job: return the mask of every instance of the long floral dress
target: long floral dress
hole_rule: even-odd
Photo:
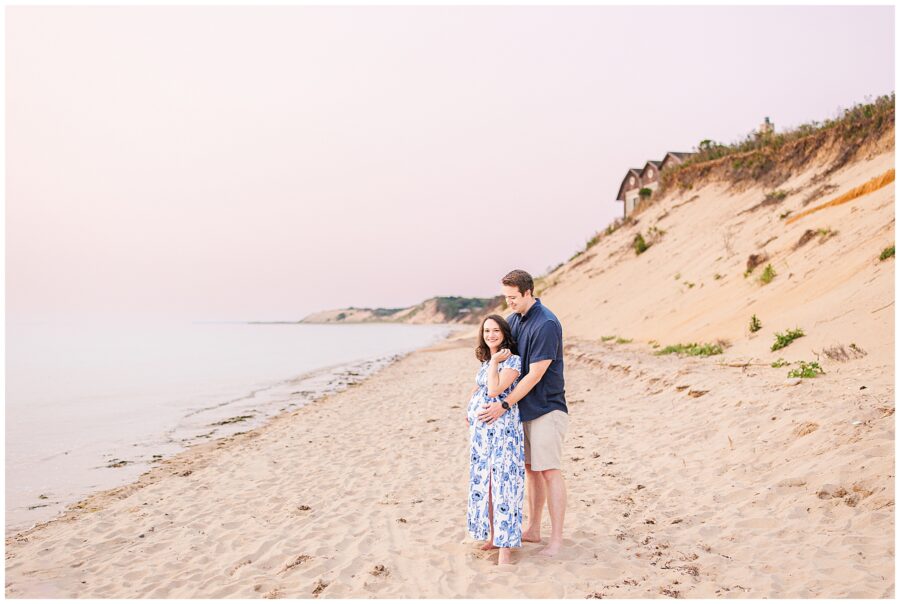
[[[490,535],[490,524],[488,511],[488,489],[490,485],[493,514],[494,534],[493,545],[500,547],[520,547],[525,476],[524,453],[524,434],[517,404],[512,406],[490,426],[476,418],[486,403],[505,399],[517,383],[518,378],[498,397],[489,397],[487,383],[488,362],[483,362],[476,377],[478,389],[470,400],[467,413],[470,429],[470,471],[467,525],[470,536],[477,540],[487,540]],[[500,373],[507,367],[521,372],[521,358],[515,354],[499,364]]]

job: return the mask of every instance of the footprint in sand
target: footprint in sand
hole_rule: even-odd
[[[671,587],[662,587],[659,591],[660,594],[677,599],[681,597],[681,592]]]
[[[385,577],[389,575],[390,571],[382,564],[377,564],[370,572],[371,575],[377,577]]]
[[[247,558],[247,559],[242,560],[235,564],[227,573],[229,576],[233,576],[241,567],[248,565],[252,563],[251,559]]]
[[[285,564],[281,571],[279,571],[279,574],[284,573],[298,566],[299,566],[312,559],[312,556],[304,554],[300,554],[287,562]]]
[[[809,434],[815,431],[819,428],[818,424],[814,422],[805,422],[799,426],[795,429],[794,433],[797,437],[801,437]]]

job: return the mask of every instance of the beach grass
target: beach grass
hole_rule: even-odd
[[[800,361],[800,367],[791,370],[788,374],[788,378],[813,378],[825,373],[818,362],[810,362]]]
[[[774,279],[777,274],[771,264],[767,264],[762,274],[759,278],[759,282],[763,284],[768,284]]]
[[[753,314],[750,321],[749,329],[752,334],[758,331],[763,327],[760,321],[757,316]]]
[[[657,355],[664,355],[673,354],[692,356],[711,356],[723,353],[723,348],[720,344],[703,343],[705,344],[695,343],[689,343],[687,344],[680,344],[670,345],[655,353]]]
[[[772,352],[784,348],[789,345],[795,340],[806,335],[801,328],[797,328],[792,330],[788,330],[783,333],[776,333],[775,336],[776,339],[771,348]]]

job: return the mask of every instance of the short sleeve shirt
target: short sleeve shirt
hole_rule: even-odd
[[[505,399],[514,388],[518,382],[522,374],[522,364],[521,357],[516,355],[512,355],[498,365],[498,371],[501,372],[505,369],[512,369],[518,372],[519,376],[515,378],[508,388],[496,398]],[[484,361],[481,365],[479,371],[476,376],[476,383],[479,387],[483,388],[485,397],[487,392],[487,372],[489,365],[489,361]]]
[[[521,378],[528,374],[532,363],[544,360],[552,360],[542,378],[518,404],[522,421],[530,421],[554,410],[559,410],[568,413],[564,392],[562,327],[558,319],[550,310],[543,306],[538,298],[526,314],[513,313],[507,318],[522,361]]]

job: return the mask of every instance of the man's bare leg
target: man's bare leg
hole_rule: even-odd
[[[552,556],[557,554],[562,546],[563,540],[563,527],[567,498],[565,482],[561,470],[556,469],[542,471],[551,522],[551,536],[547,546],[540,551],[541,555]]]
[[[489,478],[488,493],[489,497],[488,506],[489,523],[490,529],[490,535],[488,541],[479,548],[486,551],[493,549],[498,549],[493,544],[494,537],[493,514],[492,495],[491,490],[492,486],[490,480],[491,480],[489,471]]]
[[[528,503],[528,527],[523,531],[522,538],[523,542],[528,542],[541,543],[541,525],[542,513],[546,496],[546,491],[544,478],[542,472],[538,471],[531,471],[531,464],[526,464],[526,487]]]

